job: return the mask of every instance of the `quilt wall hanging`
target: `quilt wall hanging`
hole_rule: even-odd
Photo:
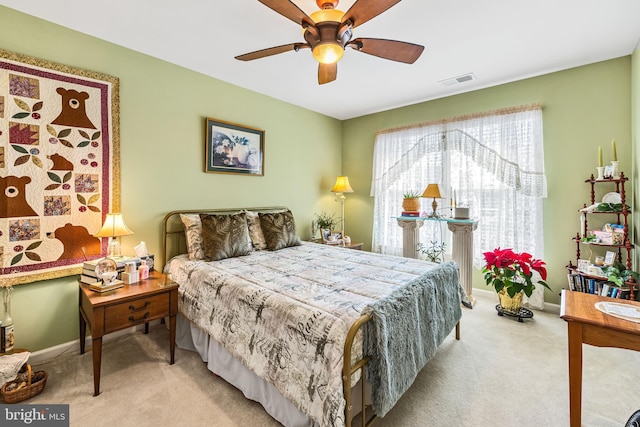
[[[0,49],[0,287],[77,274],[85,257],[94,258],[106,255],[107,240],[94,237],[100,228],[107,213],[119,210],[119,81],[115,77],[50,62]]]

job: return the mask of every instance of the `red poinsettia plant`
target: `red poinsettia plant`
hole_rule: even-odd
[[[535,284],[532,279],[533,273],[538,272],[542,279],[536,282],[550,290],[549,286],[544,282],[547,276],[546,263],[539,259],[534,259],[531,254],[524,252],[520,253],[516,253],[511,249],[503,249],[497,248],[492,251],[483,253],[486,263],[482,271],[487,285],[493,286],[497,293],[504,289],[512,299],[517,293],[523,291],[529,298],[535,288]]]

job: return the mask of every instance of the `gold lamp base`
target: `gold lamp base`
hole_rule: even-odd
[[[441,216],[437,213],[437,203],[434,197],[432,204],[432,206],[433,212],[428,216],[432,218],[437,218]]]

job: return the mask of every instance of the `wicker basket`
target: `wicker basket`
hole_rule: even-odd
[[[2,386],[0,391],[5,402],[10,404],[20,402],[31,398],[42,392],[46,384],[47,374],[45,371],[40,371],[32,372],[32,367],[28,364],[26,364],[26,372],[22,372],[17,376],[15,380],[8,382]],[[20,388],[17,388],[23,383],[27,383]]]

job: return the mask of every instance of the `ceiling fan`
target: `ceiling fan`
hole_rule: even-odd
[[[411,64],[415,62],[424,50],[423,46],[411,43],[393,40],[370,38],[353,38],[353,29],[379,15],[402,0],[357,0],[346,13],[336,9],[339,0],[315,0],[320,9],[309,16],[290,0],[258,0],[263,4],[285,17],[302,26],[305,43],[292,43],[260,50],[234,57],[239,60],[249,61],[290,51],[298,51],[304,48],[311,48],[313,57],[319,62],[318,77],[319,84],[324,84],[335,80],[337,76],[337,63],[342,57],[346,47],[350,47],[358,51],[385,59]]]

